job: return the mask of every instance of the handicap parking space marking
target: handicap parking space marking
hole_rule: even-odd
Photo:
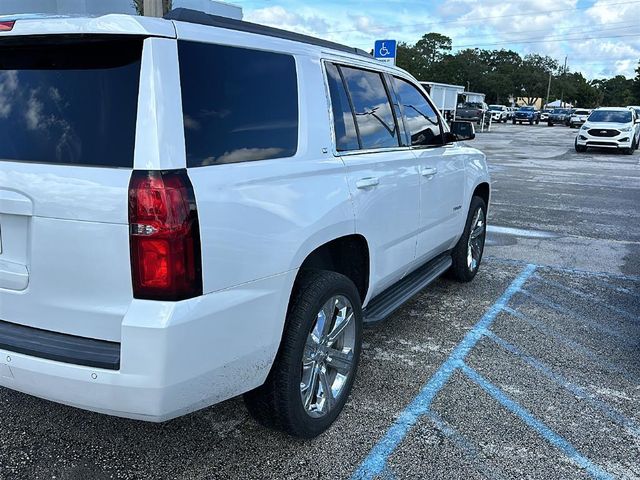
[[[547,441],[565,453],[569,459],[589,473],[593,478],[600,479],[613,479],[611,475],[582,455],[566,440],[538,420],[529,412],[510,398],[496,386],[492,384],[472,368],[463,363],[460,367],[464,374],[496,400],[508,410],[514,414],[537,432]]]
[[[484,459],[484,457],[474,444],[457,431],[454,427],[444,420],[436,413],[430,410],[426,415],[426,416],[436,427],[443,434],[448,438],[463,452],[470,458],[475,459]],[[501,475],[488,465],[481,463],[478,464],[478,469],[488,478],[499,480],[506,477]]]
[[[588,319],[583,315],[569,308],[547,299],[542,296],[525,289],[518,292],[537,303],[560,313],[575,320],[581,324],[588,326],[592,329],[615,338],[620,342],[625,344],[632,349],[637,349],[639,340],[635,339],[629,337],[628,333],[616,328],[612,328],[599,322]]]
[[[532,356],[522,351],[517,347],[503,339],[491,331],[486,331],[485,335],[497,344],[507,351],[517,356],[527,364],[577,397],[600,411],[612,420],[622,426],[632,435],[640,440],[640,425],[632,419],[626,416],[582,387],[573,383],[561,375],[553,371],[553,369]]]
[[[523,321],[542,333],[544,335],[552,338],[562,344],[569,349],[588,359],[593,363],[607,370],[612,373],[617,373],[633,384],[640,382],[640,377],[635,376],[619,365],[601,358],[597,353],[563,334],[557,331],[556,329],[526,315],[518,310],[506,306],[503,311]]]
[[[544,278],[537,274],[531,277],[543,283],[585,299],[592,303],[600,305],[625,318],[640,323],[640,320],[637,315],[631,313],[626,310],[617,307],[601,300],[595,298],[593,294],[589,294],[579,290],[569,287],[549,278]]]
[[[576,465],[593,478],[602,479],[613,478],[609,473],[582,454],[564,438],[552,430],[506,394],[465,363],[465,359],[481,338],[489,338],[502,348],[521,359],[531,367],[604,414],[635,437],[640,439],[640,427],[635,421],[581,387],[555,372],[542,362],[523,352],[491,331],[491,327],[498,314],[503,312],[520,319],[559,340],[570,348],[585,356],[596,363],[629,377],[628,372],[616,365],[599,358],[596,353],[509,306],[509,302],[519,293],[532,295],[524,290],[524,284],[541,270],[550,267],[527,264],[516,278],[456,347],[447,359],[423,387],[415,398],[401,413],[385,434],[373,447],[352,476],[352,480],[387,477],[390,471],[389,458],[421,418],[427,418],[462,451],[472,457],[483,458],[477,448],[431,410],[433,400],[449,381],[455,371],[459,371],[480,387],[494,399],[561,452]],[[488,466],[480,465],[486,476],[495,477],[496,473]],[[581,271],[581,276],[590,273]],[[597,273],[593,276],[603,277]]]
[[[433,400],[453,374],[461,366],[463,361],[471,350],[482,337],[484,330],[488,328],[513,296],[521,289],[525,282],[534,272],[536,267],[528,264],[524,269],[474,327],[457,346],[445,362],[426,384],[415,398],[405,409],[387,432],[372,449],[353,475],[352,479],[371,479],[380,475],[387,466],[387,461],[389,457],[420,418],[429,412]]]

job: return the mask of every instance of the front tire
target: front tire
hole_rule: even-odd
[[[482,198],[478,196],[474,196],[471,202],[468,215],[463,234],[454,248],[452,252],[452,265],[449,271],[449,276],[455,280],[462,282],[469,282],[474,278],[478,271],[482,258],[486,235],[486,219],[487,209],[486,204]]]
[[[244,395],[244,401],[251,415],[264,426],[277,429],[301,438],[313,438],[325,431],[336,419],[346,403],[356,375],[362,340],[362,312],[360,296],[353,282],[343,275],[331,271],[311,270],[300,272],[291,298],[280,348],[265,384]]]
[[[577,153],[583,153],[587,151],[587,147],[585,146],[579,145],[577,142],[577,138],[574,143],[575,149]]]

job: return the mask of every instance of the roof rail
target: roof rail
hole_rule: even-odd
[[[370,54],[363,50],[310,36],[276,28],[230,18],[209,14],[191,9],[183,8],[177,8],[168,12],[163,19],[186,22],[251,33],[269,36],[323,47],[368,57],[371,58]]]

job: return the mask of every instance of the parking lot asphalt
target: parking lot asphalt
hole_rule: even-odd
[[[365,330],[363,356],[354,391],[341,417],[327,433],[312,441],[296,440],[262,428],[250,419],[239,398],[163,424],[149,424],[85,412],[0,388],[0,479],[215,478],[254,479],[463,478],[640,478],[640,151],[630,156],[600,150],[577,155],[572,147],[576,131],[563,127],[494,125],[491,132],[479,134],[473,144],[487,153],[493,180],[493,193],[485,261],[475,281],[463,285],[441,278],[382,324]]]

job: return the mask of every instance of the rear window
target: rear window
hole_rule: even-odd
[[[143,39],[139,38],[85,38],[81,40],[70,38],[60,40],[20,45],[0,43],[0,160],[91,166],[132,167],[133,161],[141,55]]]
[[[182,41],[178,43],[187,164],[191,167],[290,157],[296,154],[298,138],[298,97],[295,61],[291,55],[219,45]]]

